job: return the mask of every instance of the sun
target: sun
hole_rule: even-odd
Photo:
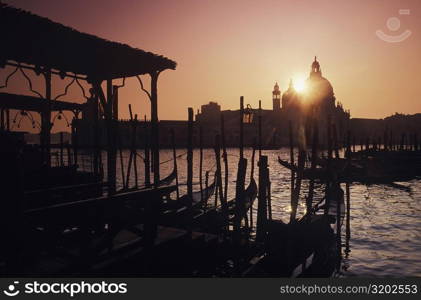
[[[306,89],[306,82],[304,78],[298,78],[294,80],[294,88],[297,92],[301,93],[305,91]]]

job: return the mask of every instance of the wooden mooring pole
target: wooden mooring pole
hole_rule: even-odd
[[[244,156],[244,151],[243,149],[244,145],[243,141],[244,129],[243,116],[244,118],[244,98],[242,95],[240,98],[240,131],[239,144],[239,148],[240,158],[241,160]]]
[[[145,180],[145,186],[148,187],[151,185],[150,176],[150,172],[151,168],[150,163],[150,156],[149,139],[150,135],[149,134],[149,128],[147,120],[145,114],[144,119],[144,156],[145,156],[144,160]]]
[[[350,133],[348,130],[347,137],[347,148],[346,157],[347,161],[346,178],[347,176],[346,185],[346,238],[348,242],[350,238],[351,237],[350,228],[350,213],[351,209],[350,198],[350,178],[349,180],[350,172],[351,151],[350,140]]]
[[[258,141],[259,157],[259,161],[262,154],[262,117],[261,100],[259,100],[259,105],[258,122]]]
[[[179,198],[179,185],[178,174],[177,159],[176,150],[175,137],[175,133],[173,129],[171,129],[171,137],[173,156],[173,166],[175,173],[176,189],[176,193],[177,201]]]
[[[317,161],[316,160],[318,153],[318,125],[316,120],[313,120],[312,133],[312,142],[311,163],[311,172],[309,186],[309,192],[306,201],[306,209],[307,213],[311,212],[314,195],[314,186],[316,166]]]
[[[219,196],[221,204],[221,208],[223,220],[223,226],[227,231],[228,229],[228,208],[227,201],[224,199],[222,187],[221,163],[220,160],[221,153],[220,152],[220,136],[216,134],[215,139],[215,147],[214,147],[216,163],[216,182],[217,184],[215,188],[215,209],[217,206],[217,199],[218,197]],[[219,195],[218,195],[218,191],[219,191]]]
[[[225,129],[225,123],[223,114],[221,113],[221,129],[222,149],[222,153],[224,165],[224,199],[225,203],[227,201],[228,185],[229,172],[228,163],[228,157],[226,148]],[[221,186],[222,188],[222,184],[221,182]]]
[[[258,209],[257,213],[256,236],[256,240],[258,243],[262,243],[266,240],[267,222],[267,194],[268,188],[267,190],[268,182],[267,183],[268,175],[267,177],[268,169],[268,157],[261,155],[258,164],[259,168],[259,176],[258,199]]]
[[[306,152],[305,150],[301,145],[299,150],[298,157],[298,165],[297,176],[293,193],[291,201],[291,206],[290,223],[291,223],[295,222],[299,200],[301,188],[302,178],[303,180],[303,173],[305,164]]]
[[[200,125],[199,132],[199,179],[200,191],[201,199],[200,199],[202,206],[203,204],[204,197],[203,192],[203,135],[202,128]]]
[[[254,180],[254,164],[255,156],[256,144],[256,140],[254,140],[254,145],[252,151],[251,164],[250,181]],[[250,231],[253,231],[253,206],[254,202],[252,202],[250,206]]]
[[[187,207],[189,212],[189,214],[192,218],[193,185],[193,108],[188,108],[188,129],[187,152],[187,185],[188,203]]]
[[[326,193],[325,206],[324,213],[326,216],[329,212],[330,204],[330,200],[329,193],[331,186],[331,175],[332,155],[332,143],[331,122],[331,115],[328,115],[327,122],[327,140],[328,152],[327,165],[326,188],[325,195]]]
[[[289,120],[289,136],[290,154],[290,161],[291,165],[294,165],[294,146],[293,133],[292,122],[293,121]],[[295,171],[291,170],[290,188],[291,192],[290,194],[291,196],[291,200],[292,200],[294,188],[295,180]]]
[[[234,231],[236,243],[238,245],[240,244],[241,236],[241,224],[243,212],[245,211],[244,194],[245,184],[245,180],[247,164],[247,160],[244,158],[240,158],[238,164],[237,180],[236,185],[235,206],[234,227]]]

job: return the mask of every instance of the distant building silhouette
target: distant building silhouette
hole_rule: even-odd
[[[297,131],[303,126],[305,118],[310,112],[319,122],[319,140],[321,144],[326,144],[327,121],[330,115],[332,123],[336,124],[339,140],[343,140],[345,136],[350,117],[349,111],[344,110],[342,104],[336,101],[332,85],[322,74],[320,64],[315,57],[309,75],[305,83],[306,87],[305,91],[299,92],[295,89],[292,79],[286,91],[282,93],[277,82],[274,86],[272,92],[272,109],[262,109],[260,112],[262,120],[262,143],[264,147],[277,147],[288,144],[288,128],[290,120],[293,125],[293,130]],[[207,104],[202,105],[195,118],[195,144],[198,145],[199,135],[199,128],[202,127],[204,147],[213,147],[215,142],[215,135],[219,133],[221,116],[224,118],[226,143],[227,147],[234,147],[239,145],[239,134],[240,110],[221,110],[221,106],[216,102],[212,101]],[[170,131],[174,130],[178,147],[186,146],[187,137],[186,130],[188,121],[179,121],[159,120],[160,133],[159,138],[161,147],[171,147]],[[95,102],[87,101],[92,105],[86,105],[82,115],[82,119],[74,123],[78,133],[78,143],[82,146],[91,146],[93,139],[93,123],[95,112]],[[249,110],[253,115],[252,123],[244,125],[244,142],[245,146],[251,146],[255,143],[257,136],[257,129],[259,109],[255,106]],[[118,127],[121,146],[128,147],[131,142],[131,122],[121,120]],[[136,140],[139,147],[143,147],[145,133],[149,125],[139,121]],[[100,120],[99,129],[101,133],[101,146],[105,146],[106,136],[105,124]]]
[[[323,144],[326,139],[325,134],[327,126],[327,120],[330,115],[333,124],[336,124],[339,138],[343,138],[346,132],[348,121],[350,117],[349,111],[345,111],[341,103],[336,103],[336,99],[334,95],[333,88],[329,81],[322,76],[320,64],[315,57],[311,66],[311,70],[308,78],[305,83],[305,91],[301,92],[297,92],[291,79],[288,88],[283,94],[276,82],[272,92],[272,110],[261,110],[262,121],[263,125],[263,142],[266,147],[274,147],[288,144],[288,124],[290,120],[293,124],[294,130],[298,129],[299,123],[303,123],[304,117],[311,113],[319,121],[320,135],[320,140]],[[219,121],[221,113],[224,115],[226,130],[228,135],[232,138],[227,138],[228,142],[234,145],[238,139],[238,124],[240,116],[239,110],[225,110],[221,111],[220,106],[214,102],[210,102],[209,104],[203,105],[201,111],[196,117],[196,121],[202,126],[208,128],[215,128],[219,130]],[[256,135],[256,130],[258,110],[254,108],[253,111],[255,117],[251,126],[246,126],[245,130],[250,132],[245,134],[245,144],[251,146]]]

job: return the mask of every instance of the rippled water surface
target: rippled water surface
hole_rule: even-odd
[[[351,225],[350,254],[344,255],[343,266],[343,275],[348,276],[382,277],[387,276],[421,276],[421,179],[417,179],[407,182],[400,182],[393,186],[389,185],[373,185],[351,184]],[[278,164],[277,159],[278,155],[288,160],[289,151],[285,149],[277,150],[263,151],[263,155],[267,155],[269,160],[272,197],[273,218],[287,221],[289,216],[290,186],[290,172]],[[233,198],[235,190],[235,182],[238,159],[238,149],[228,149],[229,169],[229,197]],[[204,152],[204,172],[208,170],[213,175],[215,168],[215,156],[213,150],[207,148]],[[186,183],[186,155],[177,159],[180,183]],[[194,183],[199,182],[199,150],[194,150]],[[169,161],[161,165],[161,177],[165,177],[173,170],[173,161]],[[143,171],[144,165],[140,158],[138,162],[139,176],[139,186],[144,183]],[[165,161],[172,159],[172,150],[162,150],[160,160]],[[244,153],[248,161],[248,169],[247,182],[250,175],[251,160],[250,159],[252,151],[248,148]],[[304,204],[303,198],[307,192],[307,182],[304,183],[300,209],[303,210]],[[126,172],[129,151],[123,151],[124,164]],[[118,164],[117,173],[119,183],[121,187],[121,170]],[[178,149],[177,156],[186,153],[186,149]],[[318,192],[315,201],[323,195]],[[185,191],[185,186],[181,186],[182,195]],[[257,166],[255,166],[255,176],[257,177]],[[194,188],[198,190],[199,186],[195,184]],[[89,162],[84,165],[89,167]],[[133,174],[131,178],[133,184]]]

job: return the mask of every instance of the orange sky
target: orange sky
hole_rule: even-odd
[[[421,111],[421,1],[373,0],[342,1],[306,0],[274,0],[270,1],[226,0],[170,0],[140,1],[130,0],[116,1],[14,0],[2,0],[8,3],[88,33],[167,56],[178,63],[177,71],[164,71],[159,80],[159,119],[186,119],[189,105],[196,110],[209,101],[218,101],[224,109],[237,109],[240,95],[245,96],[245,102],[256,108],[260,98],[264,108],[271,108],[271,93],[274,83],[278,81],[282,92],[286,89],[290,78],[307,76],[314,55],[318,56],[324,76],[331,81],[337,100],[343,103],[344,107],[351,110],[351,117],[381,118],[396,112],[409,114]],[[141,93],[135,80],[128,80],[126,88],[120,90],[120,111],[123,118],[128,116],[128,103],[132,103],[135,113],[142,115],[149,112],[149,104],[145,96]],[[388,43],[378,38],[374,32],[380,28],[387,34],[398,35],[409,29],[412,33],[410,37],[399,43]],[[395,16],[401,20],[400,29],[392,31],[387,28],[386,21]],[[399,15],[398,9],[410,9],[410,15]],[[56,82],[56,93],[60,93],[64,82]],[[72,89],[72,98],[77,97],[77,89]],[[4,72],[0,72],[0,83],[4,82]],[[62,125],[56,125],[53,131],[61,129]],[[17,82],[11,88],[17,88]]]

